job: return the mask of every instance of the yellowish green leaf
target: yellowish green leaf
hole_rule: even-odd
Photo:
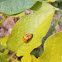
[[[36,2],[32,8],[30,9],[34,11],[34,12],[45,11],[46,10],[47,11],[52,9],[53,7],[53,6],[44,1],[45,2],[38,2],[40,1]],[[47,7],[47,8],[46,9],[46,7]]]
[[[41,43],[43,37],[45,36],[49,28],[51,21],[52,18],[55,10],[54,7],[50,6],[52,5],[48,6],[46,5],[48,4],[45,4],[46,8],[45,9],[47,10],[43,10],[44,8],[45,7],[42,8],[43,11],[36,12],[36,13],[25,16],[20,19],[15,25],[13,29],[11,34],[8,39],[7,44],[8,49],[10,49],[11,50],[17,54],[17,56],[21,56],[27,54],[27,53],[31,53],[31,51],[35,48],[36,48],[41,45],[42,41]],[[33,38],[27,42],[26,43],[23,41],[23,37],[25,34],[29,34],[27,33],[32,33],[33,34]],[[48,8],[50,9],[47,9]]]
[[[21,62],[37,62],[37,58],[36,57],[32,55],[32,56],[29,54],[27,54],[23,56],[21,60]]]
[[[20,17],[25,15],[25,12],[24,11],[18,14],[12,15],[7,15],[9,18],[9,16],[12,17]]]
[[[8,55],[7,55],[9,51],[10,50],[5,50],[4,53],[0,53],[0,62],[8,62],[9,60]]]
[[[0,45],[6,46],[6,44],[8,37],[2,37],[4,38],[0,38]]]
[[[31,62],[37,62],[38,59],[36,57],[32,55],[31,58],[32,58]]]
[[[23,56],[21,60],[21,62],[31,62],[31,55],[29,54],[27,54]]]
[[[6,44],[8,37],[2,37],[4,38],[0,38],[0,50],[1,50],[5,48],[6,48],[7,45]]]
[[[57,0],[46,0],[49,2],[55,2]]]
[[[62,31],[58,33],[51,36],[45,41],[44,48],[45,49],[43,55],[42,56],[38,58],[38,62],[62,62]]]

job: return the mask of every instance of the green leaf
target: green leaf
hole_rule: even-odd
[[[29,54],[25,55],[24,55],[21,60],[21,62],[37,62],[37,58],[36,57],[32,55],[32,56]]]
[[[61,2],[62,2],[62,0],[55,0]]]
[[[46,2],[38,2],[40,1],[36,2],[32,8],[30,10],[35,12],[44,11],[46,9],[46,5],[49,6],[54,7],[52,6]],[[11,17],[20,17],[25,15],[25,12],[24,11],[18,14],[12,15],[8,15]],[[47,9],[49,8],[48,6]],[[42,10],[42,8],[43,8],[43,9]],[[51,9],[51,8],[50,7],[50,9]]]
[[[52,6],[46,2],[45,1],[43,2],[38,2],[40,1],[36,2],[32,8],[29,9],[34,10],[34,12],[45,11],[45,10],[48,11],[52,10],[53,6]],[[47,7],[47,8],[46,9],[46,7]]]
[[[31,62],[31,55],[29,54],[27,54],[23,56],[21,60],[21,62]]]
[[[9,17],[20,17],[25,15],[25,12],[24,11],[20,13],[15,15],[6,15]]]
[[[38,59],[36,57],[32,55],[31,58],[32,58],[31,62],[37,62]]]
[[[30,8],[30,10],[35,12],[44,11],[46,8],[46,4],[48,6],[54,7],[52,6],[46,2],[38,2],[40,1],[36,2],[32,8]],[[10,17],[20,17],[25,15],[25,12],[24,11],[18,14],[13,15],[9,15]],[[48,10],[49,8],[50,7],[47,7]],[[43,9],[42,10],[42,8],[43,8]],[[51,9],[52,8],[50,8],[50,9]],[[7,15],[7,16],[8,16],[8,15]]]
[[[0,50],[1,50],[5,48],[6,48],[7,45],[6,44],[8,37],[2,37],[4,38],[0,38]]]
[[[39,1],[35,3],[30,9],[36,11],[38,10],[39,12],[39,10],[42,6],[43,5],[41,1],[40,3]]]
[[[7,53],[8,55],[9,50],[5,50],[4,53],[0,53],[0,62],[8,62],[9,59]]]
[[[57,0],[46,0],[49,2],[55,2]]]
[[[43,55],[42,56],[38,58],[38,62],[62,62],[62,31],[58,33],[51,36],[45,41],[44,48],[45,49]]]
[[[30,8],[38,1],[43,1],[41,0],[0,0],[0,12],[4,14],[10,15],[19,13],[25,10],[25,9],[29,9]]]
[[[47,6],[46,5],[46,10],[34,13],[35,14],[32,14],[22,17],[15,25],[11,33],[11,34],[8,39],[7,44],[8,49],[9,49],[15,52],[16,54],[17,52],[17,56],[21,56],[27,54],[27,53],[31,53],[31,51],[35,48],[36,48],[41,45],[42,41],[41,43],[43,37],[45,36],[49,28],[51,21],[52,18],[55,10],[52,6],[49,7],[50,6]],[[30,40],[28,40],[30,41],[25,43],[23,40],[23,36],[26,34],[29,34],[27,33],[32,33],[33,34],[33,38]],[[50,8],[48,10],[47,7],[48,7]],[[43,9],[43,8],[42,7],[42,9]]]

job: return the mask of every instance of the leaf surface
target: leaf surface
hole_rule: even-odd
[[[37,58],[36,57],[32,55],[32,56],[29,54],[25,55],[24,55],[21,60],[21,62],[37,62]]]
[[[46,0],[49,2],[55,2],[57,0]]]
[[[0,38],[0,50],[1,50],[5,48],[6,48],[7,45],[6,44],[8,37],[2,37],[4,38]]]
[[[42,56],[38,58],[38,62],[62,62],[62,31],[49,37],[46,41],[44,45],[44,50],[45,48],[43,55]]]
[[[30,15],[22,17],[15,25],[12,31],[10,36],[9,37],[7,42],[7,47],[8,47],[8,49],[12,50],[13,51],[17,53],[17,56],[21,56],[27,54],[27,53],[31,53],[31,51],[35,48],[36,48],[41,45],[42,42],[41,41],[42,41],[42,38],[45,36],[48,30],[51,22],[51,19],[52,19],[55,9],[50,4],[49,6],[46,5],[46,10],[43,11],[40,11],[33,14],[30,14]],[[25,43],[23,40],[23,37],[25,34],[32,33],[33,35],[32,39]],[[47,7],[49,7],[49,9],[47,9]],[[44,7],[42,9],[44,9]],[[50,7],[49,7],[50,6]]]
[[[23,56],[21,60],[21,62],[31,62],[31,55],[29,54],[27,54]]]
[[[7,55],[9,51],[10,50],[5,50],[4,53],[0,53],[0,62],[8,62],[9,60],[8,55]]]
[[[25,10],[30,8],[38,1],[43,1],[41,0],[0,0],[0,12],[4,14],[10,15],[19,13]]]

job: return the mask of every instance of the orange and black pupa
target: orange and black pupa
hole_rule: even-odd
[[[29,33],[23,36],[23,40],[24,42],[28,42],[28,40],[30,40],[33,36],[33,34]]]

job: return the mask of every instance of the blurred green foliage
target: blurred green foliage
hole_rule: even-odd
[[[58,0],[58,1],[53,2],[55,3],[51,3],[52,5],[58,8],[62,9],[62,1]]]

